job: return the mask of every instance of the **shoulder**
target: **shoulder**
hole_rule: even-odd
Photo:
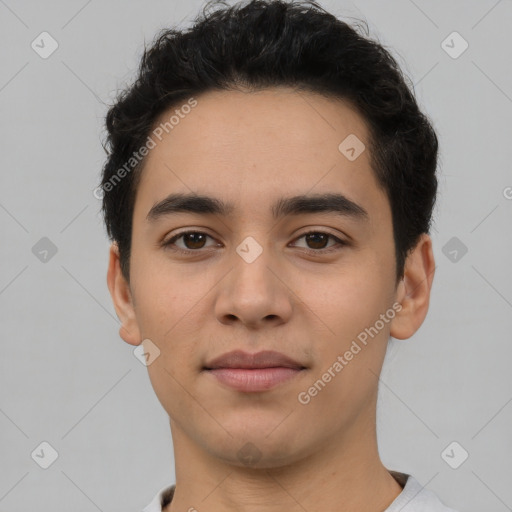
[[[438,498],[436,494],[424,487],[411,475],[394,471],[390,471],[397,481],[403,486],[403,490],[400,494],[384,512],[458,512],[453,509],[448,507]],[[174,493],[175,485],[172,485],[161,488],[153,499],[141,512],[161,512],[171,502]]]
[[[453,509],[446,506],[438,497],[435,493],[421,485],[413,476],[402,473],[391,471],[394,477],[404,486],[402,492],[384,512],[458,512]]]
[[[161,488],[156,494],[151,501],[141,512],[161,512],[171,501],[174,493],[175,485],[169,485]]]

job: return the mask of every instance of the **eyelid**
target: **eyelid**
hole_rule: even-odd
[[[321,229],[309,229],[309,230],[298,235],[294,238],[294,242],[310,234],[323,234],[335,240],[335,244],[326,248],[320,249],[313,249],[305,247],[300,247],[305,253],[321,255],[327,254],[340,249],[345,246],[349,245],[349,242],[344,240],[328,231]],[[171,248],[179,238],[187,234],[198,234],[205,235],[215,241],[215,237],[206,232],[199,229],[188,229],[177,233],[161,243],[164,248],[170,248],[170,250],[184,254],[190,254],[199,253],[205,250],[205,248],[195,249],[183,249],[180,247]]]
[[[343,239],[324,229],[310,229],[310,230],[301,234],[294,238],[294,242],[310,234],[322,234],[334,239],[335,243],[333,245],[320,249],[313,249],[306,247],[297,247],[303,255],[306,255],[315,258],[321,258],[334,255],[351,245],[350,242]]]
[[[330,232],[323,229],[311,229],[308,231],[300,234],[295,237],[294,242],[310,234],[318,234],[325,235],[332,239],[337,243],[329,247],[322,249],[318,249],[302,248],[308,251],[312,251],[316,253],[322,254],[323,253],[330,252],[330,249],[335,249],[340,246],[348,245],[348,242],[344,240]]]
[[[181,237],[188,234],[200,234],[215,240],[215,237],[204,231],[201,230],[205,228],[199,229],[187,229],[183,231],[176,233],[167,239],[165,239],[160,243],[164,248],[172,245]],[[204,248],[194,250],[192,249],[183,249],[179,247],[175,250],[188,253],[192,253],[194,252],[198,253],[202,250],[204,250]]]

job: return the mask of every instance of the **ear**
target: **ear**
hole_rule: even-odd
[[[429,305],[430,292],[434,276],[435,264],[432,248],[432,243],[430,235],[423,233],[416,245],[407,256],[404,268],[404,275],[397,287],[395,300],[402,305],[402,309],[396,314],[391,323],[390,332],[391,336],[398,339],[408,339],[419,329],[427,314]]]
[[[118,317],[121,322],[121,326],[119,330],[120,337],[126,342],[132,345],[139,345],[142,339],[140,335],[140,331],[136,319],[130,287],[123,275],[121,271],[119,255],[119,250],[115,242],[111,244],[109,255],[109,263],[107,275],[107,282],[111,297]]]

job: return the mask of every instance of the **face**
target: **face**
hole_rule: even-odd
[[[108,282],[122,325],[121,336],[134,346],[143,340],[150,353],[156,345],[160,353],[148,367],[152,386],[174,425],[206,453],[235,464],[243,464],[243,450],[255,450],[260,466],[279,466],[359,435],[374,413],[378,380],[389,336],[408,337],[419,327],[428,307],[428,292],[433,261],[428,236],[408,260],[406,280],[396,287],[393,233],[390,205],[371,168],[368,147],[368,130],[361,115],[346,102],[284,88],[256,92],[214,91],[196,97],[197,105],[149,151],[137,193],[133,219],[130,287],[121,278],[116,250],[112,247]],[[276,351],[297,363],[292,369],[276,358],[272,369],[212,369],[212,360],[234,350],[251,355],[263,351]],[[202,202],[170,199],[170,194],[205,196]],[[416,289],[407,296],[407,278]],[[350,135],[352,144],[339,146]]]

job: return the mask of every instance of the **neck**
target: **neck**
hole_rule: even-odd
[[[321,445],[311,448],[309,453],[283,464],[269,463],[259,468],[241,467],[238,461],[223,460],[213,456],[188,437],[181,427],[171,420],[171,429],[175,450],[176,488],[172,502],[166,507],[165,512],[174,512],[180,510],[207,510],[211,512],[280,512],[284,510],[295,512],[326,510],[369,512],[380,512],[386,509],[403,490],[381,462],[378,452],[374,418],[361,419],[340,436],[326,437]]]

